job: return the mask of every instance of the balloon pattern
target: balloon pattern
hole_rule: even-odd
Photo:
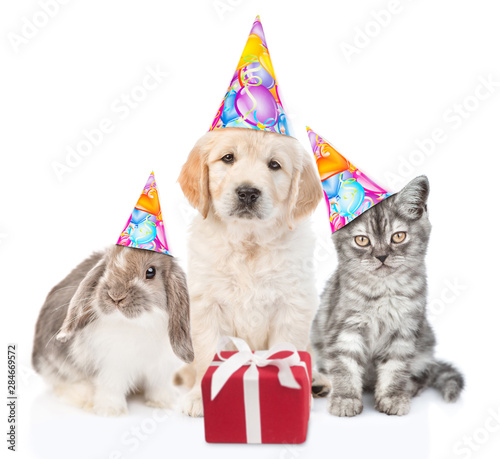
[[[166,238],[165,231],[154,174],[152,171],[147,182],[118,240],[116,245],[120,245],[134,248],[150,250],[170,255]]]
[[[257,16],[233,77],[215,118],[209,130],[214,130],[226,127],[235,127],[250,128],[291,135],[290,126],[287,120],[279,94],[275,75],[260,18]]]
[[[307,132],[315,156],[330,219],[330,224],[332,233],[340,229],[367,210],[388,197],[392,194],[379,186],[334,149],[330,144],[308,127]]]

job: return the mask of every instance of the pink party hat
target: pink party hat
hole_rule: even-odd
[[[154,173],[152,171],[150,176],[123,230],[116,244],[134,248],[150,250],[170,255],[168,248],[159,200]]]
[[[387,198],[392,194],[379,186],[347,160],[331,145],[307,126],[308,135],[315,157],[328,209],[332,233],[346,225],[371,207]]]
[[[238,127],[256,129],[290,135],[290,129],[278,91],[278,86],[269,53],[265,36],[259,16],[257,16],[250,32],[249,37],[229,86],[215,118],[209,130],[213,130],[228,127]]]

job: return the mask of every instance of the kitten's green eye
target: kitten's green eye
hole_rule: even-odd
[[[403,242],[406,238],[406,232],[398,232],[392,235],[392,242],[397,244]]]
[[[369,245],[370,245],[370,241],[368,237],[364,236],[356,236],[355,239],[355,241],[358,246],[365,247]]]

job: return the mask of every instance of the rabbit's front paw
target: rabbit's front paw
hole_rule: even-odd
[[[199,388],[193,388],[190,392],[186,394],[183,400],[182,407],[182,411],[183,413],[192,417],[203,417],[203,407],[201,389]]]
[[[93,411],[96,415],[108,417],[115,417],[122,416],[126,415],[128,411],[126,404],[104,404],[100,403],[98,404],[94,404]]]
[[[92,411],[96,414],[100,416],[113,417],[122,416],[128,413],[127,404],[125,395],[122,396],[117,394],[112,394],[110,391],[98,390],[94,398],[93,408]]]
[[[162,384],[160,387],[156,386],[150,386],[145,389],[145,404],[152,407],[166,409],[172,408],[174,404],[175,399],[174,397],[176,393],[174,387],[170,384]]]
[[[148,406],[156,408],[169,409],[172,407],[172,402],[170,398],[160,399],[154,398],[156,399],[147,399],[145,403]]]
[[[158,394],[153,395],[146,395],[146,400],[145,404],[148,406],[158,408],[167,409],[172,408],[173,404],[173,400],[170,394],[164,394],[162,395]]]

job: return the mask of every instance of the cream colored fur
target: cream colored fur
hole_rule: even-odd
[[[295,139],[283,135],[241,128],[225,128],[205,135],[195,146],[182,170],[179,181],[187,198],[200,212],[193,222],[189,241],[188,284],[190,296],[192,336],[195,354],[196,379],[183,404],[183,412],[192,416],[203,416],[200,384],[203,376],[214,356],[217,342],[222,335],[237,336],[247,341],[253,350],[267,349],[277,343],[290,342],[300,350],[306,350],[311,322],[317,309],[318,301],[311,264],[314,245],[313,234],[306,219],[313,211],[323,196],[312,155],[307,153]],[[258,217],[242,218],[233,214],[238,202],[236,190],[242,184],[260,189]],[[225,154],[233,154],[235,159],[232,165],[220,160]],[[281,165],[280,170],[272,170],[268,166],[273,159]]]

